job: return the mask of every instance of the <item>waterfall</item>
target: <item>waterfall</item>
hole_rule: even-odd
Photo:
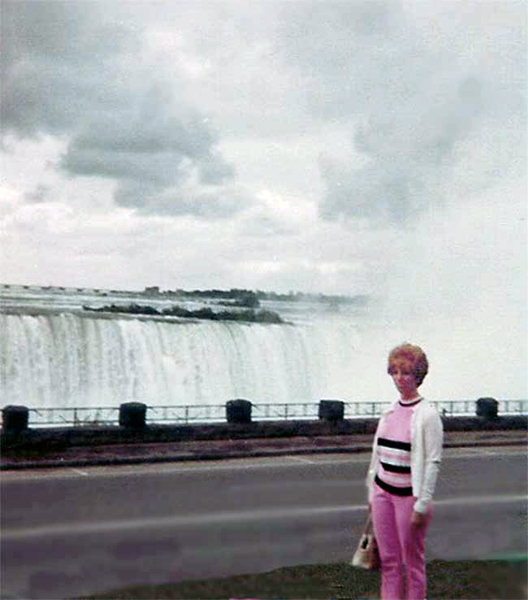
[[[313,402],[332,393],[343,396],[350,392],[350,347],[357,333],[353,326],[331,321],[319,326],[312,324],[268,324],[206,321],[167,321],[131,318],[91,316],[65,312],[35,315],[21,314],[0,314],[0,388],[3,404],[23,404],[30,407],[72,407],[117,406],[124,401],[140,401],[152,405],[223,404],[226,400],[239,397],[258,402]]]

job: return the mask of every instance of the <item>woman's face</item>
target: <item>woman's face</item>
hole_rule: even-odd
[[[402,399],[413,399],[417,394],[417,386],[415,377],[413,373],[413,365],[409,361],[403,360],[397,360],[390,363],[389,369],[389,373],[393,380],[395,385],[399,392]]]

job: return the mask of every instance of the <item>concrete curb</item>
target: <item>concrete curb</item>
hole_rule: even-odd
[[[256,421],[248,423],[228,423],[173,425],[152,424],[141,427],[110,426],[30,428],[19,431],[15,430],[0,431],[0,443],[3,450],[37,450],[41,448],[66,450],[73,447],[96,447],[121,444],[140,444],[198,442],[216,442],[228,440],[252,441],[259,440],[267,441],[303,437],[316,438],[326,436],[374,435],[379,419],[373,418],[346,419],[335,421],[311,420]],[[465,434],[472,433],[514,433],[528,430],[528,416],[504,416],[494,419],[487,419],[480,417],[442,417],[444,432]]]
[[[182,462],[215,461],[246,458],[273,457],[293,455],[338,454],[357,454],[371,451],[371,445],[357,445],[353,446],[337,446],[301,448],[267,448],[219,451],[183,452],[161,456],[155,455],[112,457],[101,457],[81,459],[57,459],[27,460],[0,465],[0,471],[28,470],[37,469],[75,467],[112,466]],[[444,444],[444,448],[528,446],[528,440],[503,440],[505,441],[448,442]]]

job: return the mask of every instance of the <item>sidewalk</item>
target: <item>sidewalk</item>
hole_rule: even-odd
[[[93,446],[75,446],[58,450],[51,450],[45,453],[33,451],[3,451],[0,460],[0,470],[116,465],[164,462],[178,462],[271,456],[370,452],[373,435],[340,435],[338,436],[305,436],[267,439],[186,441],[165,443],[117,444]],[[521,430],[513,431],[497,431],[445,432],[444,447],[526,446],[528,441],[526,431]]]

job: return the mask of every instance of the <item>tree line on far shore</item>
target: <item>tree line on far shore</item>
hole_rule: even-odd
[[[365,305],[368,301],[368,296],[364,295],[357,295],[353,296],[318,294],[291,291],[286,294],[256,290],[256,291],[238,288],[232,288],[229,290],[213,289],[199,290],[185,290],[181,289],[160,291],[158,287],[151,287],[144,290],[143,294],[151,294],[167,296],[176,296],[188,298],[207,298],[227,300],[233,302],[232,305],[249,307],[253,308],[258,306],[260,301],[296,302],[300,301],[321,302],[331,304],[348,304]]]

